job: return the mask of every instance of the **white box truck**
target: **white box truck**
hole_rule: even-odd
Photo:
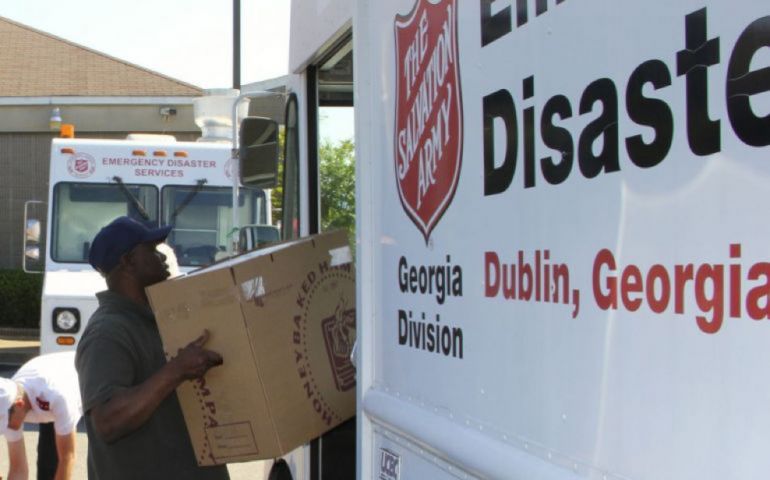
[[[25,250],[38,258],[44,274],[40,326],[41,354],[75,348],[89,318],[97,306],[95,292],[106,289],[105,281],[88,263],[88,252],[91,241],[100,228],[119,216],[126,215],[153,226],[174,225],[167,242],[175,255],[179,272],[184,272],[211,263],[233,250],[233,244],[239,241],[238,230],[233,224],[271,229],[271,205],[269,191],[258,188],[239,188],[236,220],[233,215],[233,184],[238,185],[237,172],[232,166],[232,144],[217,135],[229,138],[230,130],[228,125],[235,93],[217,91],[197,101],[204,103],[197,122],[204,127],[204,139],[220,141],[180,142],[170,136],[134,134],[123,140],[57,138],[52,141],[50,166],[48,202],[44,204],[45,218],[27,219]],[[41,225],[45,225],[45,243],[38,244]],[[42,212],[39,206],[28,210]]]
[[[770,189],[770,7],[766,1],[490,0],[294,0],[292,4],[284,227],[286,236],[311,234],[319,229],[318,110],[330,105],[355,105],[358,413],[355,440],[322,439],[288,460],[294,478],[351,478],[354,467],[334,475],[355,449],[355,478],[384,480],[459,478],[541,479],[765,479],[770,471],[770,385],[760,370],[770,362],[770,224],[761,217]]]

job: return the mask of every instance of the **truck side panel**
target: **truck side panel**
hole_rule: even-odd
[[[759,366],[770,363],[770,224],[761,220],[762,206],[770,194],[770,81],[770,10],[766,2],[569,0],[525,2],[400,0],[383,2],[357,1],[354,23],[360,348],[359,383],[359,478],[747,478],[759,478],[770,472],[768,386]]]

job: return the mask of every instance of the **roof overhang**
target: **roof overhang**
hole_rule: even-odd
[[[157,105],[161,104],[192,105],[194,97],[190,96],[154,96],[150,97],[130,96],[95,96],[91,97],[71,96],[53,96],[49,97],[0,97],[0,106],[26,106],[49,105]]]

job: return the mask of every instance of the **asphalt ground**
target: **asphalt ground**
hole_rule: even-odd
[[[23,363],[39,354],[39,341],[14,339],[0,338],[0,377],[10,378]],[[228,465],[231,480],[263,480],[267,478],[272,461],[255,461]],[[76,445],[76,460],[73,480],[87,480],[86,460],[87,456],[88,441],[82,419],[78,426]],[[25,424],[24,431],[25,448],[29,465],[29,479],[37,478],[36,459],[38,433],[36,424]],[[8,472],[8,457],[4,439],[2,439],[0,449],[0,478],[5,478]]]
[[[31,340],[23,340],[0,338],[0,365],[14,366],[18,367],[28,360],[39,354],[39,341]]]

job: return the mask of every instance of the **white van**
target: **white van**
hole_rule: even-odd
[[[97,306],[95,292],[106,288],[103,278],[88,263],[88,252],[91,240],[101,228],[118,216],[127,215],[153,226],[174,225],[166,242],[173,248],[180,272],[212,263],[217,257],[225,254],[238,239],[238,231],[233,229],[233,186],[230,143],[178,142],[172,139],[149,136],[131,140],[56,139],[52,141],[47,212],[46,249],[38,253],[44,264],[44,280],[41,310],[41,353],[74,349],[86,323]],[[239,188],[238,218],[241,225],[270,224],[269,192],[260,188]]]

